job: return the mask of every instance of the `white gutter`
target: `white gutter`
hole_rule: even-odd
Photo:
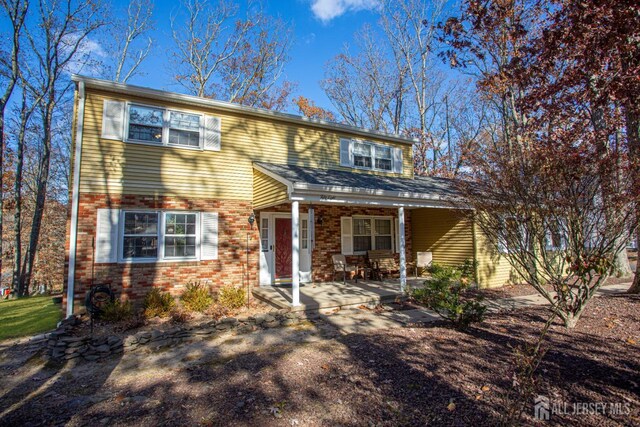
[[[85,83],[79,80],[78,85],[78,93],[79,95],[78,102],[76,128],[73,172],[72,205],[70,231],[69,260],[67,286],[67,303],[66,316],[69,317],[73,315],[74,307],[75,279],[77,240],[78,217],[79,203],[79,188],[83,130],[85,102]]]
[[[74,74],[70,78],[76,82],[84,82],[88,88],[93,88],[106,91],[118,93],[129,96],[138,96],[162,101],[201,106],[207,108],[212,108],[231,113],[238,113],[301,125],[305,125],[340,132],[394,142],[411,145],[419,140],[411,139],[399,135],[347,125],[303,117],[291,114],[244,106],[237,104],[194,96],[170,92],[87,77]]]
[[[364,195],[352,195],[341,193],[300,192],[295,191],[290,196],[290,200],[320,204],[355,205],[395,208],[399,207],[414,208],[439,208],[467,210],[472,208],[459,204],[455,204],[450,201],[423,199],[398,198]]]
[[[356,187],[329,185],[304,183],[303,183],[297,182],[293,184],[294,190],[313,192],[332,193],[358,194],[385,197],[397,198],[420,199],[443,201],[454,201],[459,198],[454,197],[445,197],[438,195],[431,195],[427,193],[420,193],[401,191],[384,190],[376,189],[371,189]]]

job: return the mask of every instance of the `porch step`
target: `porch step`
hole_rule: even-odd
[[[300,306],[291,307],[291,288],[283,286],[265,286],[253,289],[252,293],[254,297],[276,308],[289,308],[295,311],[308,311],[341,307],[357,306],[364,304],[376,304],[390,302],[402,297],[398,281],[383,282],[361,281],[357,283],[328,282],[319,284],[306,284],[300,288]]]

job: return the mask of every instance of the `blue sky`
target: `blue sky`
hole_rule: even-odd
[[[377,4],[377,0],[263,0],[263,5],[268,13],[292,23],[294,30],[294,39],[290,53],[291,59],[285,70],[287,79],[299,83],[293,95],[303,95],[313,100],[322,107],[331,108],[330,101],[326,98],[318,82],[324,77],[324,64],[341,51],[345,43],[350,43],[354,32],[365,23],[376,24],[377,18],[373,10]],[[152,36],[156,42],[153,51],[144,67],[145,75],[132,78],[129,83],[173,91],[181,91],[180,86],[172,85],[166,52],[171,51],[172,45],[169,29],[170,16],[177,6],[177,1],[160,0],[155,2],[154,17],[157,29]],[[113,7],[125,9],[129,1],[115,1]],[[297,112],[294,108],[290,107],[291,112]]]

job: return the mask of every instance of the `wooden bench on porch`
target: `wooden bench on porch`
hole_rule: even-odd
[[[389,276],[393,273],[399,272],[400,268],[392,252],[387,250],[369,250],[367,253],[367,262],[371,270],[373,280],[382,280],[383,275]]]

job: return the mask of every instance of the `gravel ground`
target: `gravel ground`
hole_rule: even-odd
[[[39,353],[20,345],[0,347],[0,425],[130,425],[151,426],[174,425],[256,425],[263,426],[332,425],[356,426],[365,425],[495,425],[499,418],[510,376],[511,347],[534,339],[547,314],[544,308],[534,308],[491,315],[484,323],[464,334],[437,323],[421,328],[397,328],[370,333],[343,335],[332,329],[330,315],[307,327],[314,340],[287,338],[287,344],[238,345],[238,353],[217,358],[203,357],[198,351],[155,354],[133,353],[98,364],[44,365]],[[615,415],[610,406],[606,414],[552,415],[550,421],[538,425],[640,425],[640,298],[623,295],[594,298],[576,329],[567,331],[559,324],[552,326],[545,358],[540,368],[538,392],[549,397],[552,404],[566,402],[570,410],[574,403],[613,403],[621,414]],[[224,345],[231,346],[248,338],[230,335]],[[535,425],[530,402],[524,425]],[[268,333],[290,334],[289,327]]]

